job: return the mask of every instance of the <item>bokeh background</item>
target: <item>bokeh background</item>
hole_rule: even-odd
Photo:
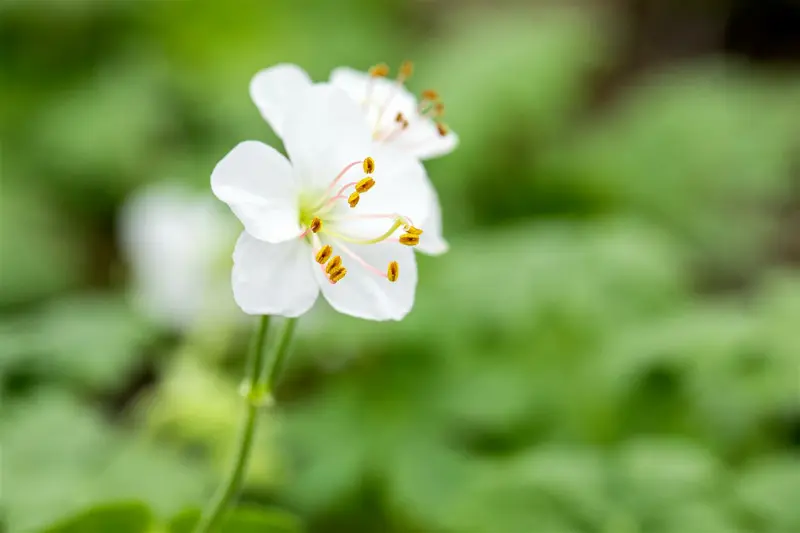
[[[334,67],[417,61],[411,90],[435,88],[445,97],[448,124],[462,137],[458,151],[426,165],[441,197],[451,252],[440,258],[420,257],[420,282],[414,311],[401,323],[371,323],[336,315],[322,302],[304,319],[278,394],[278,408],[264,413],[242,500],[225,531],[436,533],[788,533],[800,531],[800,52],[800,3],[790,0],[380,1],[5,0],[0,6],[2,177],[0,221],[0,366],[2,393],[2,531],[177,533],[187,528],[226,470],[243,402],[236,391],[253,322],[232,304],[228,278],[237,222],[209,193],[209,171],[227,151],[244,138],[280,145],[247,96],[251,75],[276,62],[297,62],[322,81]]]

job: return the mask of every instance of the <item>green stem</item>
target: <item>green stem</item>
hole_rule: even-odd
[[[286,321],[277,341],[273,345],[268,358],[264,357],[264,348],[269,321],[269,316],[264,315],[261,319],[250,350],[245,381],[247,401],[245,419],[240,432],[234,464],[225,482],[221,485],[211,501],[204,511],[193,533],[209,533],[217,527],[231,501],[238,493],[242,484],[253,441],[259,407],[271,401],[273,388],[289,347],[297,319],[293,318]]]

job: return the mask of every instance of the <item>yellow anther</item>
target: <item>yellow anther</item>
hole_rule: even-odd
[[[398,80],[404,81],[410,77],[413,73],[414,67],[413,62],[406,60],[401,65],[399,69]]]
[[[369,72],[370,76],[375,77],[384,77],[388,75],[389,71],[389,67],[385,63],[381,63],[370,67]]]
[[[408,234],[420,236],[423,232],[423,230],[410,225],[405,225],[404,229]]]
[[[399,264],[395,261],[391,261],[388,266],[387,273],[387,278],[390,282],[394,282],[398,279],[399,275]]]
[[[327,274],[329,274],[340,266],[342,262],[341,257],[337,255],[332,258],[328,263],[325,270]]]
[[[355,208],[358,203],[360,199],[360,194],[356,191],[355,190],[348,198],[348,203],[351,208]]]
[[[365,174],[371,174],[374,172],[375,168],[375,163],[373,158],[369,157],[368,157],[364,159],[363,164],[363,169]]]
[[[440,136],[444,137],[445,136],[449,133],[449,128],[444,124],[440,122],[436,124],[437,130]]]
[[[367,176],[361,180],[356,184],[355,188],[358,193],[364,193],[370,190],[375,184],[375,180],[371,177]]]
[[[323,264],[329,259],[332,254],[332,247],[329,245],[325,245],[316,253],[316,260],[319,264]]]
[[[409,125],[409,121],[405,119],[402,122],[402,129],[407,129]]]
[[[395,117],[395,122],[401,123],[405,120],[404,116],[402,112],[398,112]]]
[[[435,103],[433,108],[434,112],[435,117],[440,117],[444,115],[444,109],[445,111],[444,103],[439,101]]]
[[[347,272],[347,268],[340,266],[330,272],[329,277],[331,282],[335,284],[345,276]]]
[[[414,246],[418,244],[420,239],[419,235],[415,235],[410,233],[405,233],[399,237],[399,242],[407,246]]]
[[[317,233],[322,227],[322,221],[318,217],[314,217],[311,222],[309,226],[309,228],[313,233]]]
[[[427,90],[422,91],[421,95],[423,100],[436,101],[439,99],[439,95],[437,91],[431,89],[427,89]]]

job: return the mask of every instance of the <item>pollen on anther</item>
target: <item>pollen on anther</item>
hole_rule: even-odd
[[[414,246],[418,244],[420,239],[418,235],[414,235],[410,233],[405,233],[399,237],[399,242],[407,246]]]
[[[423,100],[436,101],[440,98],[438,92],[432,89],[428,89],[423,91],[422,91],[421,95]]]
[[[381,63],[370,67],[369,72],[370,76],[375,77],[384,77],[388,75],[389,71],[389,67],[385,63]]]
[[[394,282],[398,279],[399,275],[399,264],[395,261],[391,261],[388,266],[387,271],[387,278],[390,282]]]
[[[318,217],[314,217],[311,222],[309,226],[309,228],[313,233],[317,233],[322,227],[322,221]]]
[[[414,66],[412,61],[406,60],[401,65],[399,71],[399,78],[403,80],[408,79],[413,73]]]
[[[364,159],[363,164],[363,169],[365,174],[371,174],[374,172],[375,168],[375,162],[373,158],[369,157],[368,157]]]
[[[445,124],[441,123],[437,123],[436,125],[439,135],[443,137],[447,135],[449,131],[448,127]]]
[[[326,274],[330,274],[334,270],[341,266],[342,261],[340,256],[336,255],[330,260],[326,266],[325,270]]]
[[[355,188],[358,193],[364,193],[370,190],[375,184],[375,180],[371,177],[367,176],[361,180],[356,184]]]
[[[347,274],[347,270],[344,266],[340,266],[333,270],[329,275],[329,280],[334,284],[341,280]]]
[[[323,264],[329,259],[332,254],[332,247],[329,245],[324,245],[317,253],[315,259],[319,264]]]
[[[409,225],[404,228],[407,233],[411,235],[415,235],[418,236],[422,234],[424,230]]]
[[[358,203],[359,203],[360,197],[359,193],[356,191],[351,194],[348,198],[348,203],[351,208],[355,208]]]

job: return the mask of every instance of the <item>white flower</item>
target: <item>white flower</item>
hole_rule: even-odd
[[[256,141],[242,142],[221,160],[212,173],[211,181],[214,194],[229,205],[245,227],[235,247],[232,279],[235,302],[247,313],[298,316],[310,309],[321,292],[335,310],[358,317],[377,320],[402,319],[412,308],[417,278],[415,258],[410,246],[425,238],[411,222],[427,219],[431,201],[424,169],[417,160],[391,148],[373,142],[362,112],[344,92],[328,84],[308,88],[287,110],[280,130],[289,160],[274,149]]]
[[[458,137],[438,120],[443,112],[443,106],[434,91],[424,91],[421,103],[404,87],[404,82],[411,72],[410,63],[405,63],[400,70],[400,74],[396,80],[389,80],[385,76],[388,69],[383,65],[375,66],[368,74],[344,67],[335,69],[331,74],[330,83],[346,92],[351,99],[358,103],[370,126],[375,141],[412,155],[419,159],[428,159],[449,153],[458,145]],[[297,65],[280,64],[258,72],[251,81],[250,94],[257,107],[279,137],[283,137],[287,112],[312,85],[311,77]],[[436,255],[446,252],[448,246],[442,235],[441,211],[435,189],[426,177],[425,185],[431,198],[430,216],[421,223],[425,226],[426,239],[420,243],[419,251]]]
[[[135,302],[145,314],[158,321],[179,329],[185,329],[204,320],[216,322],[233,320],[238,315],[230,297],[229,281],[222,260],[236,236],[236,230],[229,214],[210,198],[184,186],[163,183],[149,186],[132,194],[122,207],[119,218],[119,235],[122,253],[130,268]]]

